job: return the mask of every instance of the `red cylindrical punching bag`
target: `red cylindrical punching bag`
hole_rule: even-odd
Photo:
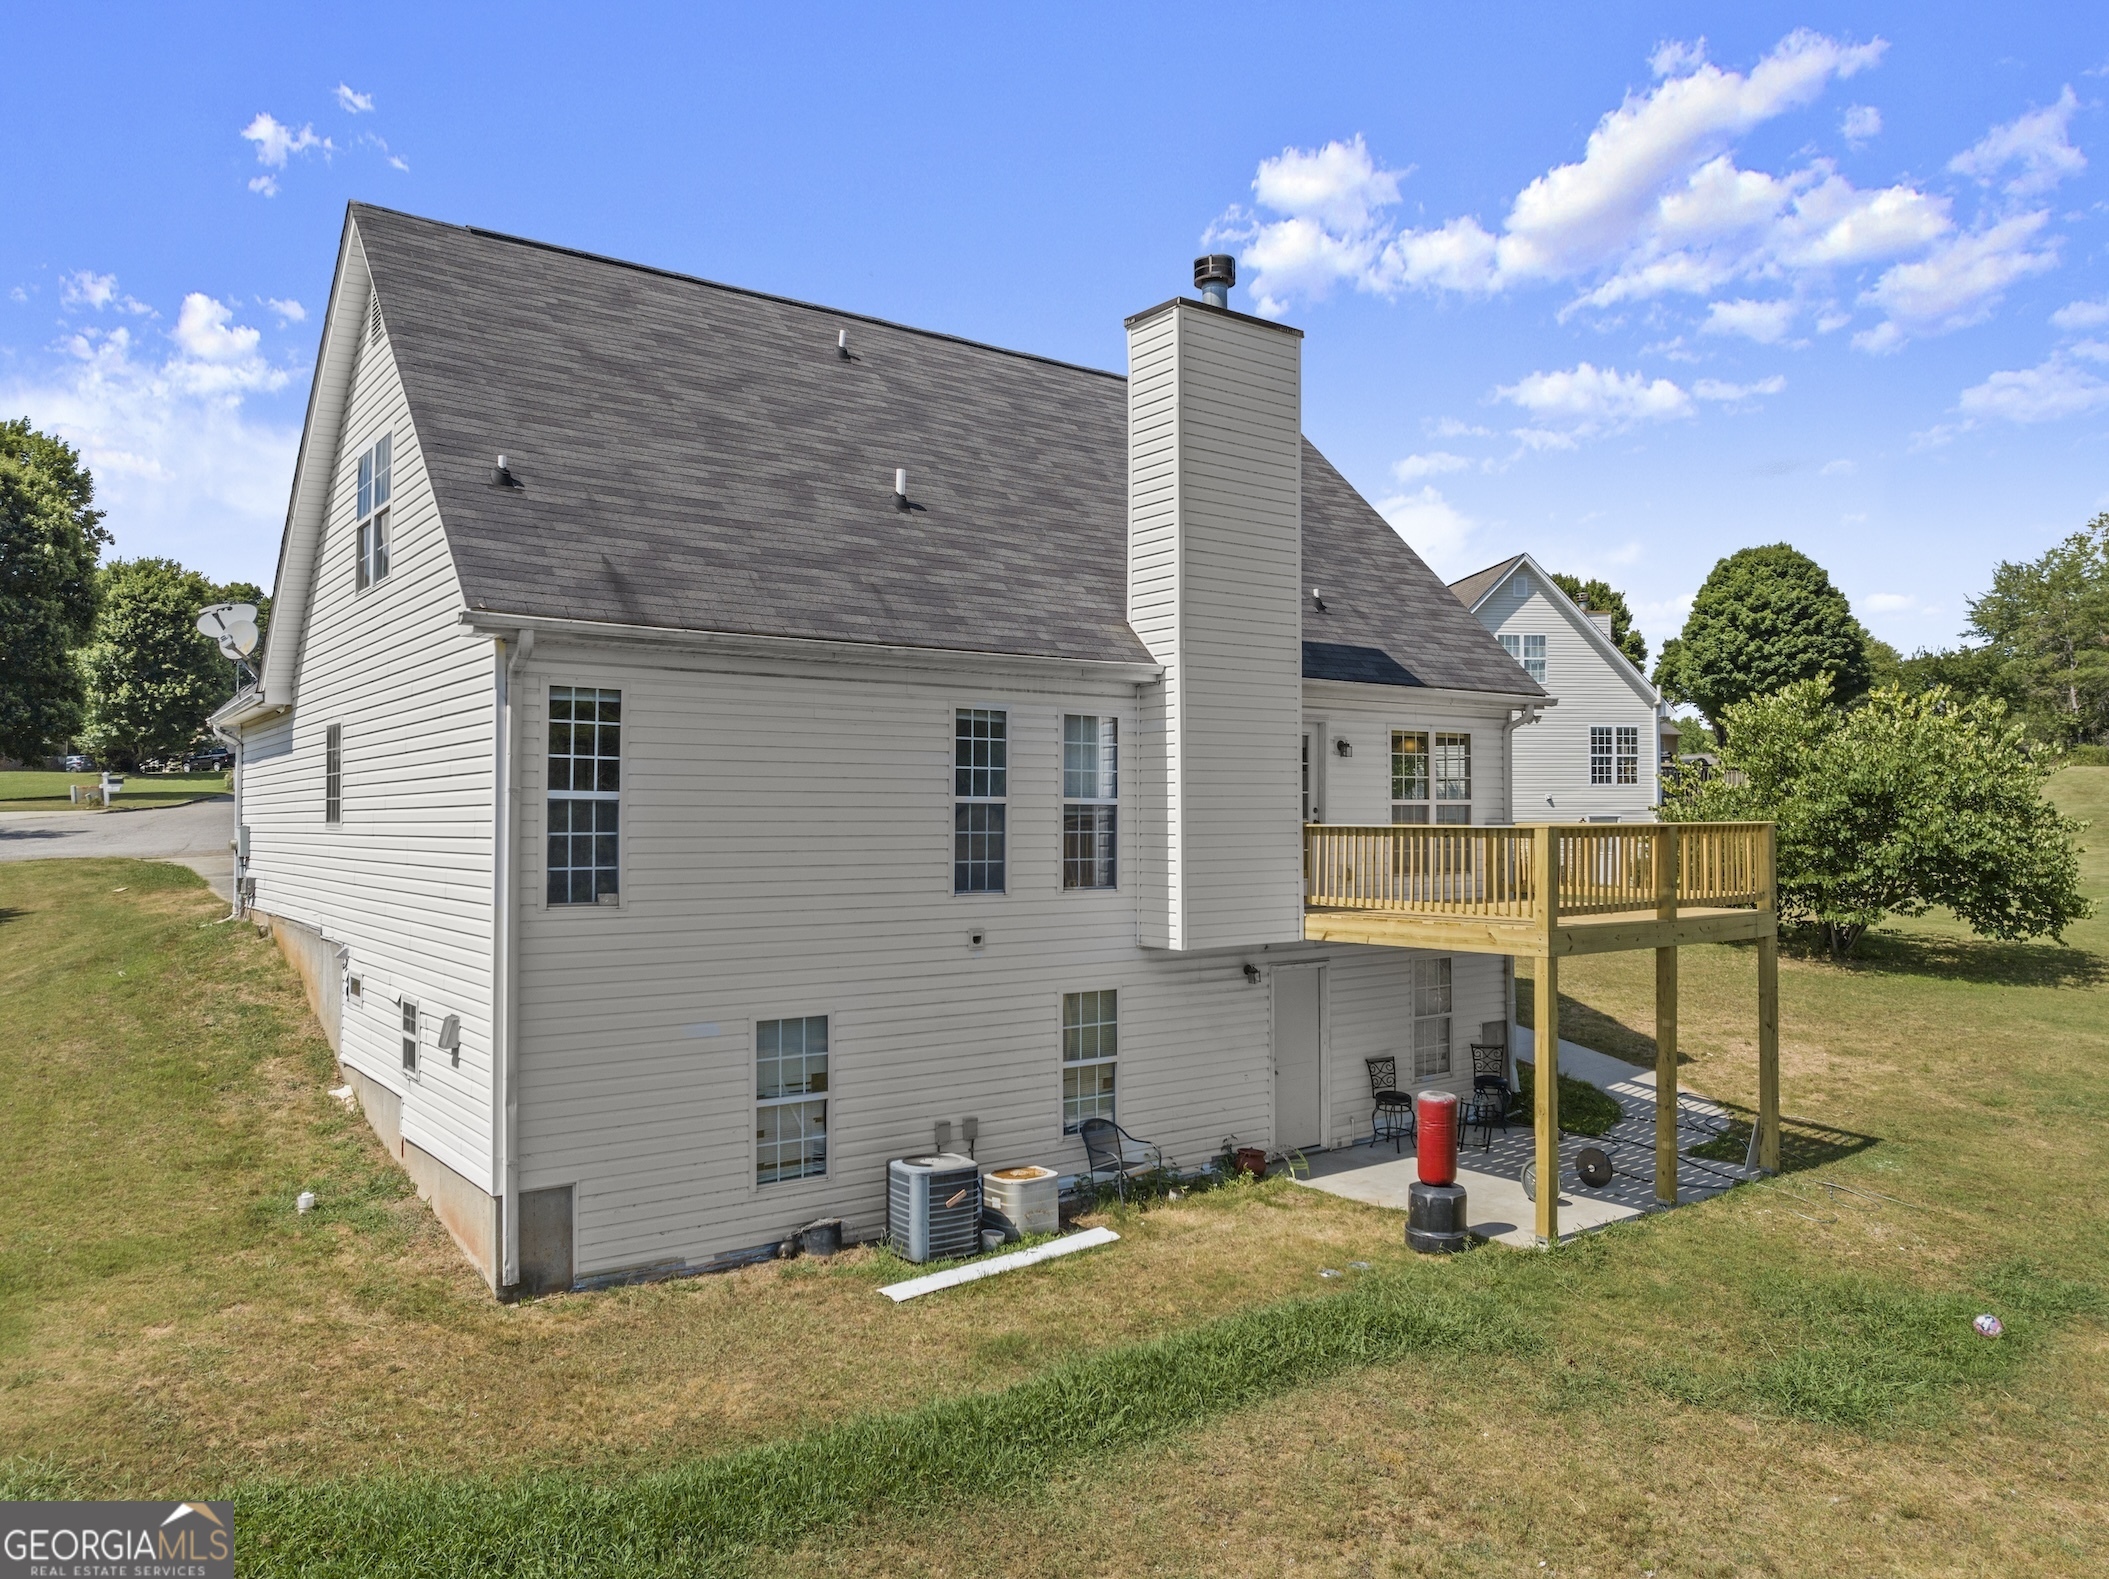
[[[1422,1091],[1416,1098],[1418,1177],[1424,1184],[1449,1185],[1455,1182],[1457,1166],[1457,1131],[1458,1099],[1452,1092]]]

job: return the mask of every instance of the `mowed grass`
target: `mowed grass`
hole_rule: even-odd
[[[225,773],[126,774],[124,788],[118,792],[115,809],[178,805],[229,790],[229,775]],[[0,772],[0,810],[75,810],[68,787],[100,785],[100,773],[70,773],[27,770]]]
[[[895,1270],[872,1252],[674,1285],[495,1308],[360,1128],[320,1094],[328,1058],[270,945],[227,927],[183,871],[116,863],[38,863],[1,870],[0,1105],[16,1200],[0,1227],[0,1438],[8,1492],[233,1491],[251,1572],[1480,1573],[2082,1573],[2100,1567],[2109,1499],[2109,1263],[2100,1193],[2109,1182],[2109,923],[2088,922],[2066,948],[1979,945],[1931,918],[1876,937],[1852,966],[1791,955],[1782,963],[1785,1105],[1816,1167],[1540,1255],[1494,1249],[1442,1264],[1407,1259],[1394,1218],[1273,1180],[1120,1217],[1116,1247],[895,1309],[872,1289]],[[1751,1098],[1755,967],[1746,950],[1685,951],[1686,1081],[1733,1103]],[[1571,1037],[1652,1057],[1647,956],[1608,956],[1570,966],[1562,984],[1615,1033]],[[2076,815],[2109,819],[2109,770],[2068,769],[2055,791]],[[1968,1328],[1982,1308],[2009,1322],[1998,1343]],[[301,1186],[325,1198],[312,1218],[290,1211]]]

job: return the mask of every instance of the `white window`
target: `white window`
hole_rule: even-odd
[[[1115,1118],[1115,1077],[1118,1048],[1118,994],[1115,988],[1063,994],[1063,1132],[1074,1133],[1086,1118]]]
[[[955,893],[1004,892],[1006,885],[1007,755],[1007,713],[997,709],[958,709],[955,722]]]
[[[387,577],[389,569],[389,523],[392,492],[391,435],[385,433],[359,459],[357,469],[357,587],[364,589]]]
[[[1546,678],[1546,638],[1543,634],[1529,635],[1502,634],[1498,639],[1504,650],[1521,664],[1532,679],[1543,685]]]
[[[825,1015],[758,1021],[756,1027],[757,1099],[757,1183],[765,1184],[827,1173],[827,1108],[829,1045],[829,1022]]]
[[[1592,726],[1590,730],[1590,783],[1598,785],[1611,784],[1632,785],[1639,781],[1639,731],[1637,726]]]
[[[1393,731],[1391,737],[1392,823],[1426,824],[1429,820],[1430,778],[1430,753],[1429,736],[1426,732]]]
[[[325,738],[325,822],[331,824],[342,823],[342,724],[333,723],[327,726]]]
[[[1447,1075],[1451,1069],[1452,1001],[1452,961],[1449,957],[1419,958],[1414,961],[1414,1074],[1416,1081]]]
[[[1114,888],[1117,883],[1117,722],[1114,718],[1092,715],[1065,715],[1063,722],[1063,857],[1062,882],[1065,889]]]
[[[1435,821],[1440,824],[1469,824],[1471,820],[1472,779],[1471,735],[1463,733],[1438,733],[1433,737],[1434,797],[1436,804]]]
[[[621,692],[617,690],[551,686],[549,696],[547,903],[552,904],[616,904],[619,893],[619,869]]]
[[[408,1000],[401,1000],[401,1057],[402,1067],[406,1072],[415,1073],[418,1067],[419,1035],[419,1013],[417,1004]]]

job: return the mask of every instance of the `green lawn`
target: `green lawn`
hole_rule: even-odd
[[[228,773],[127,774],[114,809],[178,805],[207,796],[229,792]],[[100,774],[33,771],[0,772],[0,810],[73,810],[69,785],[90,786],[100,784]]]
[[[285,967],[178,868],[108,861],[0,866],[0,1143],[10,1163],[0,1262],[0,1494],[233,1494],[248,1573],[1176,1573],[2027,1574],[2098,1572],[2109,1541],[2109,916],[2076,927],[2068,945],[1980,945],[1936,917],[1885,930],[1848,966],[1790,952],[1782,962],[1784,1099],[1798,1172],[1541,1254],[1493,1247],[1447,1263],[1407,1257],[1396,1217],[1271,1180],[1114,1215],[1119,1246],[896,1308],[873,1292],[899,1265],[871,1251],[678,1284],[494,1306],[361,1127],[321,1092],[329,1061]],[[1686,950],[1682,1037],[1692,1087],[1746,1105],[1753,1091],[1754,963],[1746,948]],[[1585,1041],[1648,1059],[1652,969],[1637,955],[1586,958],[1563,973]],[[2054,781],[2068,810],[2109,821],[2109,769],[2080,768]],[[2008,1321],[1996,1343],[1969,1329],[1981,1309]],[[2090,892],[2109,896],[2109,860],[2089,854]]]

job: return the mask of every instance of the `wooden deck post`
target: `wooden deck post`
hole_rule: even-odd
[[[1539,826],[1532,854],[1534,896],[1538,909],[1540,953],[1534,962],[1535,1132],[1536,1169],[1535,1236],[1538,1246],[1549,1247],[1558,1243],[1559,1151],[1558,1056],[1559,1033],[1558,967],[1552,944],[1558,916],[1558,835],[1552,825]]]
[[[1678,947],[1672,946],[1655,949],[1656,1096],[1654,1177],[1656,1201],[1665,1206],[1675,1206],[1678,1196]],[[1657,919],[1666,923],[1676,920],[1679,865],[1679,834],[1675,824],[1660,825],[1655,844]]]
[[[1775,829],[1767,824],[1759,840],[1759,907],[1769,925],[1758,941],[1758,1164],[1762,1171],[1775,1175],[1780,1169],[1779,990],[1776,921],[1776,862]]]

